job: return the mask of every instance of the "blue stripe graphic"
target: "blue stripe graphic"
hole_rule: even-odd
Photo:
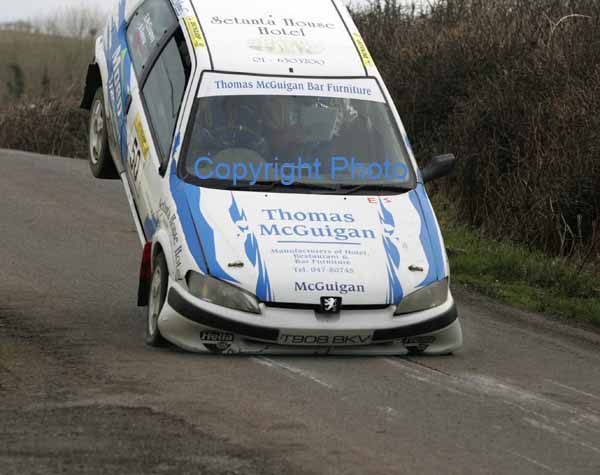
[[[110,48],[105,48],[108,72],[108,83],[107,87],[112,107],[118,121],[118,129],[121,153],[121,159],[125,165],[128,155],[127,125],[126,108],[130,93],[131,62],[126,37],[126,27],[125,14],[126,0],[120,0],[118,11],[118,22],[116,25],[112,19],[110,25]],[[114,87],[118,85],[120,88],[120,95],[118,95]],[[114,61],[117,57],[118,64]],[[119,71],[115,70],[118,65]]]
[[[183,230],[185,241],[198,267],[204,274],[208,273],[203,253],[198,235],[195,228],[192,215],[186,197],[184,188],[185,184],[177,177],[177,165],[175,160],[172,161],[169,180],[171,193],[177,209],[177,213]]]
[[[385,206],[380,198],[380,214],[379,212],[380,221],[384,228],[382,239],[387,258],[387,273],[388,281],[387,304],[398,304],[402,301],[404,294],[398,274],[401,262],[401,256],[398,248],[394,243],[393,238],[396,233],[396,224],[393,215]]]
[[[437,281],[442,280],[447,277],[445,274],[444,255],[438,231],[439,226],[430,201],[424,186],[420,183],[415,190],[410,192],[410,198],[413,205],[418,212],[423,222],[422,223],[420,237],[421,243],[426,254],[429,265],[429,271],[423,282],[420,283],[419,288],[425,287]]]
[[[233,222],[237,225],[239,230],[242,235],[246,235],[245,246],[245,250],[247,257],[255,268],[258,266],[258,277],[256,287],[256,296],[262,301],[269,302],[273,300],[274,296],[267,267],[261,255],[256,236],[250,231],[245,211],[241,210],[237,203],[235,197],[232,192],[232,204],[229,210],[230,216]]]
[[[227,273],[221,266],[217,259],[216,250],[215,233],[205,217],[201,211],[202,190],[198,187],[190,184],[184,184],[184,190],[195,227],[201,243],[208,266],[209,271],[212,276],[218,279],[234,283],[238,283],[238,281]]]

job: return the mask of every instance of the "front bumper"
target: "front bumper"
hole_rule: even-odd
[[[445,354],[453,352],[462,345],[462,333],[453,296],[443,305],[434,309],[403,316],[394,316],[395,306],[374,310],[343,310],[340,314],[333,316],[320,315],[312,310],[278,308],[262,306],[262,315],[249,314],[214,305],[194,297],[180,284],[170,280],[167,300],[159,318],[159,328],[163,336],[178,346],[191,351],[214,351],[233,354],[278,354],[282,353],[321,354],[404,354],[410,349],[417,349],[427,354]]]

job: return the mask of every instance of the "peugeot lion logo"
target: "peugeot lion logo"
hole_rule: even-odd
[[[340,312],[342,304],[342,297],[321,297],[321,312],[324,313],[334,314]]]

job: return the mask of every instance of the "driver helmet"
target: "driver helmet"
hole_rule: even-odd
[[[270,96],[263,98],[261,106],[261,114],[262,122],[265,128],[273,132],[281,132],[289,129],[298,123],[298,115],[295,109],[294,98],[283,96]]]
[[[200,103],[200,108],[198,113],[205,128],[210,129],[236,129],[242,127],[247,129],[254,130],[256,123],[256,113],[250,101],[240,97],[221,97],[208,101],[204,101]]]

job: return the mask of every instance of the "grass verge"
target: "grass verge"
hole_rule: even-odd
[[[436,196],[436,207],[450,256],[453,282],[502,302],[522,309],[541,313],[564,320],[583,322],[600,328],[600,273],[596,270],[584,270],[563,259],[553,258],[512,242],[493,240],[485,237],[479,230],[460,224],[454,211]]]

